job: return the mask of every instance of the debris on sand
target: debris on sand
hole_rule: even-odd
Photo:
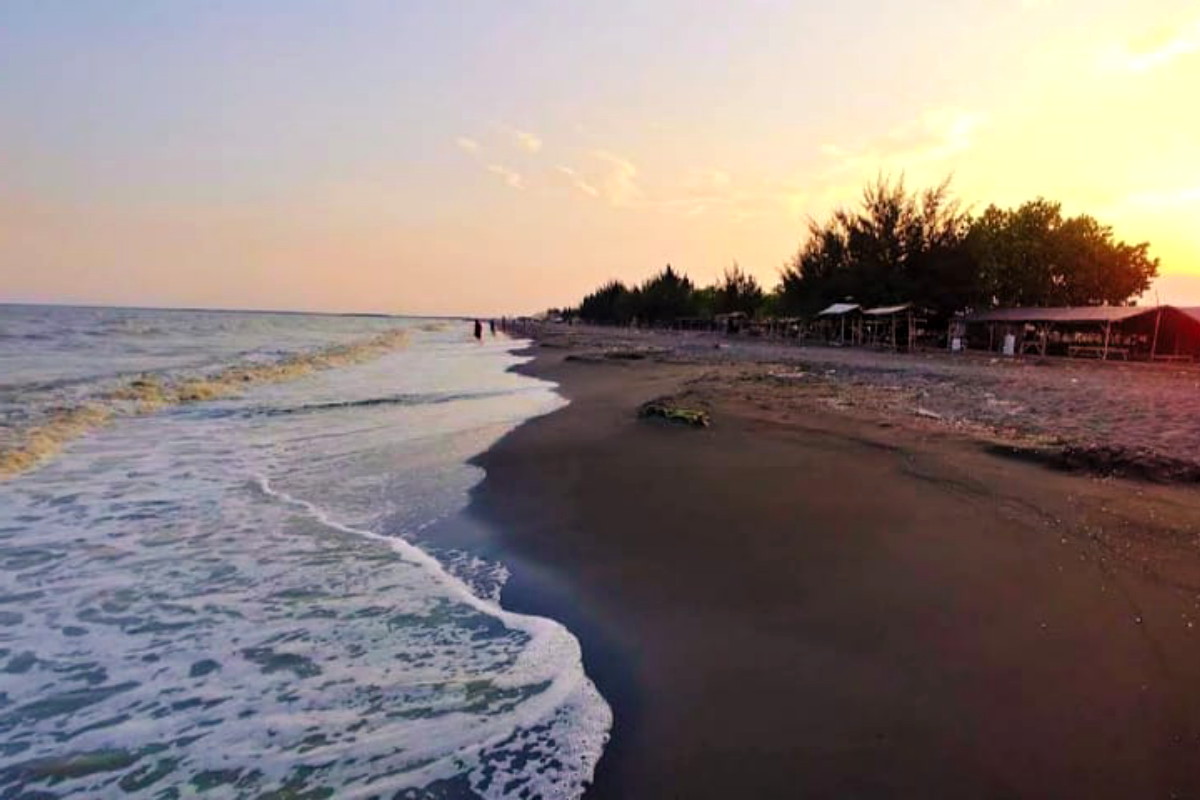
[[[639,348],[637,349],[612,349],[599,352],[588,352],[568,355],[565,360],[574,362],[593,363],[603,363],[607,361],[640,361],[666,352],[659,348]]]
[[[1056,447],[1027,447],[995,444],[985,448],[995,454],[1043,464],[1063,471],[1083,473],[1106,477],[1120,477],[1162,483],[1200,483],[1200,463],[1168,456],[1145,449],[1106,445],[1068,445]]]
[[[674,423],[687,425],[693,427],[707,427],[711,424],[708,412],[698,409],[693,409],[677,406],[668,398],[659,398],[642,404],[638,410],[638,417],[643,419],[652,418],[658,418]]]

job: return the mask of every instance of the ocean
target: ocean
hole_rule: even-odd
[[[425,533],[459,514],[483,472],[467,462],[521,422],[563,405],[552,384],[511,373],[521,341],[488,334],[478,343],[466,321],[295,314],[0,306],[0,797],[159,798],[578,797],[589,781],[611,726],[611,711],[583,670],[579,642],[559,623],[502,609],[505,565],[478,553],[440,546]]]

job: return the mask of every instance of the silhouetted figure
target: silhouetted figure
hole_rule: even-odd
[[[482,324],[477,318],[474,322],[474,336],[476,339],[481,341],[482,337]]]
[[[493,337],[496,335],[496,323],[494,319],[489,320],[490,331]]]

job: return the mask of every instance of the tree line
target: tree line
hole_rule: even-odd
[[[572,314],[587,322],[663,324],[686,318],[706,318],[735,311],[759,317],[808,316],[837,301],[872,306],[911,303],[936,317],[945,318],[955,313],[996,307],[1125,304],[1145,292],[1158,271],[1159,260],[1150,256],[1148,242],[1132,245],[1115,239],[1111,228],[1086,215],[1065,217],[1060,204],[1039,198],[1007,210],[991,204],[977,216],[961,206],[950,191],[949,181],[923,191],[907,191],[903,179],[881,177],[864,188],[860,206],[835,210],[826,220],[809,219],[806,235],[795,255],[780,268],[778,284],[769,292],[734,263],[715,284],[700,288],[670,265],[639,285],[629,286],[614,279],[586,296]]]

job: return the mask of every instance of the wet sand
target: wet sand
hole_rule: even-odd
[[[614,708],[616,724],[589,798],[975,796],[979,797],[1200,797],[1200,496],[1195,489],[1086,478],[994,456],[961,432],[831,404],[818,388],[786,387],[733,365],[565,358],[578,351],[562,346],[541,348],[528,371],[559,382],[570,406],[520,427],[478,460],[488,475],[475,493],[471,513],[497,531],[514,575],[505,592],[505,606],[560,618],[581,637],[589,673]],[[701,431],[636,419],[638,404],[663,394],[710,410],[714,425]]]

